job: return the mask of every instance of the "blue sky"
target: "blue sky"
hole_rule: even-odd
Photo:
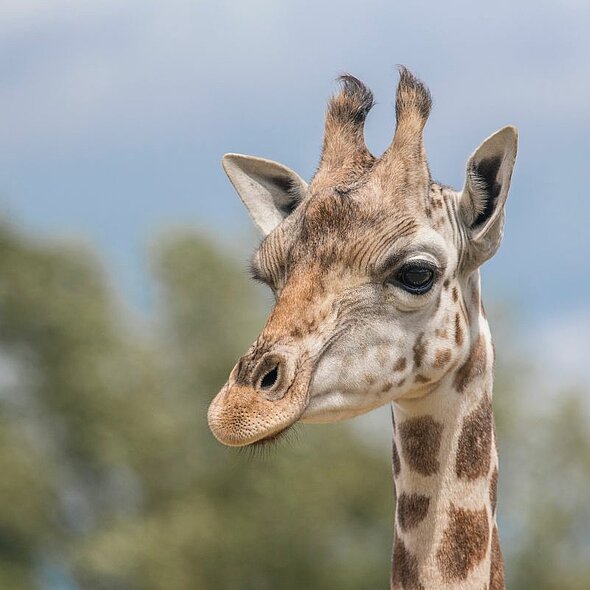
[[[484,290],[494,298],[511,301],[532,348],[540,357],[562,355],[566,366],[579,356],[576,368],[585,367],[590,351],[590,230],[590,200],[587,189],[590,124],[590,3],[580,0],[499,0],[492,3],[376,0],[327,2],[252,0],[233,1],[45,0],[3,0],[0,16],[0,209],[22,226],[42,235],[79,238],[98,248],[130,303],[143,309],[152,300],[145,253],[155,233],[173,225],[194,225],[233,242],[251,235],[246,215],[218,163],[224,151],[250,153],[279,160],[309,179],[318,161],[325,105],[339,73],[352,72],[373,88],[378,103],[367,122],[367,144],[378,154],[390,143],[394,125],[392,104],[396,80],[395,64],[405,64],[429,84],[436,104],[425,134],[432,172],[439,181],[461,187],[467,157],[486,136],[507,123],[519,126],[520,149],[509,202],[505,239],[499,254],[484,269]]]

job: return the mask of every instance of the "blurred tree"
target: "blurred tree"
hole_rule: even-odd
[[[513,512],[521,512],[516,522],[520,524],[510,565],[510,577],[514,588],[543,588],[555,590],[572,590],[590,587],[590,470],[590,446],[588,406],[581,393],[565,392],[558,408],[541,404],[541,409],[529,408],[528,416],[524,413],[518,429],[521,433],[520,447],[511,457],[515,474],[507,495]]]
[[[260,299],[231,252],[222,251],[212,239],[195,232],[175,232],[154,248],[154,271],[159,287],[159,306],[154,321],[135,324],[110,290],[104,272],[92,254],[78,245],[50,245],[27,238],[4,223],[0,233],[0,588],[22,589],[163,590],[339,588],[345,590],[387,587],[393,510],[389,449],[366,446],[349,423],[321,427],[303,426],[277,449],[254,455],[227,450],[213,440],[206,425],[206,406],[224,381],[231,366],[258,333],[263,319]],[[496,401],[502,457],[500,512],[511,589],[588,588],[589,576],[590,433],[581,394],[565,395],[559,406],[532,413],[518,381],[531,367],[505,363],[501,358]]]
[[[2,478],[0,488],[2,513],[2,559],[8,564],[0,569],[32,581],[44,575],[46,561],[49,571],[62,568],[66,575],[70,567],[68,553],[71,546],[113,515],[134,510],[157,491],[174,445],[175,427],[161,395],[157,357],[126,337],[119,311],[106,287],[104,276],[94,257],[79,247],[51,246],[22,238],[5,224],[0,229],[0,356],[8,378],[2,382],[0,427]],[[153,480],[154,485],[144,489],[140,479]],[[1,587],[26,588],[23,581]],[[26,516],[16,513],[13,507],[21,505]]]
[[[590,587],[590,447],[590,405],[583,391],[565,391],[550,396],[541,382],[539,368],[525,356],[512,336],[515,324],[514,312],[504,305],[492,308],[490,313],[498,352],[498,365],[495,379],[494,404],[499,438],[500,467],[498,513],[500,533],[506,560],[507,587],[511,589],[574,590]]]

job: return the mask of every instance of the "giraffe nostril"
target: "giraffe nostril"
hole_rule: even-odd
[[[289,360],[282,355],[272,352],[262,358],[251,376],[251,384],[257,392],[270,401],[275,401],[281,399],[286,393],[293,378],[292,371],[290,368]]]
[[[278,365],[276,365],[264,375],[263,375],[260,381],[260,389],[264,390],[268,390],[272,388],[276,383],[278,379],[279,374]]]

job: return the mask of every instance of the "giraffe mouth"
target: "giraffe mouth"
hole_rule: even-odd
[[[218,441],[226,446],[237,447],[262,447],[272,445],[285,438],[298,421],[304,412],[306,405],[304,405],[296,415],[285,416],[278,420],[271,415],[269,422],[276,422],[276,424],[268,424],[259,422],[254,418],[250,420],[244,417],[246,412],[238,411],[237,415],[231,416],[232,411],[217,411],[212,405],[209,410],[208,418],[210,430]]]

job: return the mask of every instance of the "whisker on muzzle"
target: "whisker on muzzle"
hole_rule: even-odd
[[[237,448],[238,453],[246,456],[251,460],[261,459],[266,460],[274,455],[277,449],[288,447],[293,447],[298,443],[300,431],[299,425],[296,423],[275,434],[245,446]]]

